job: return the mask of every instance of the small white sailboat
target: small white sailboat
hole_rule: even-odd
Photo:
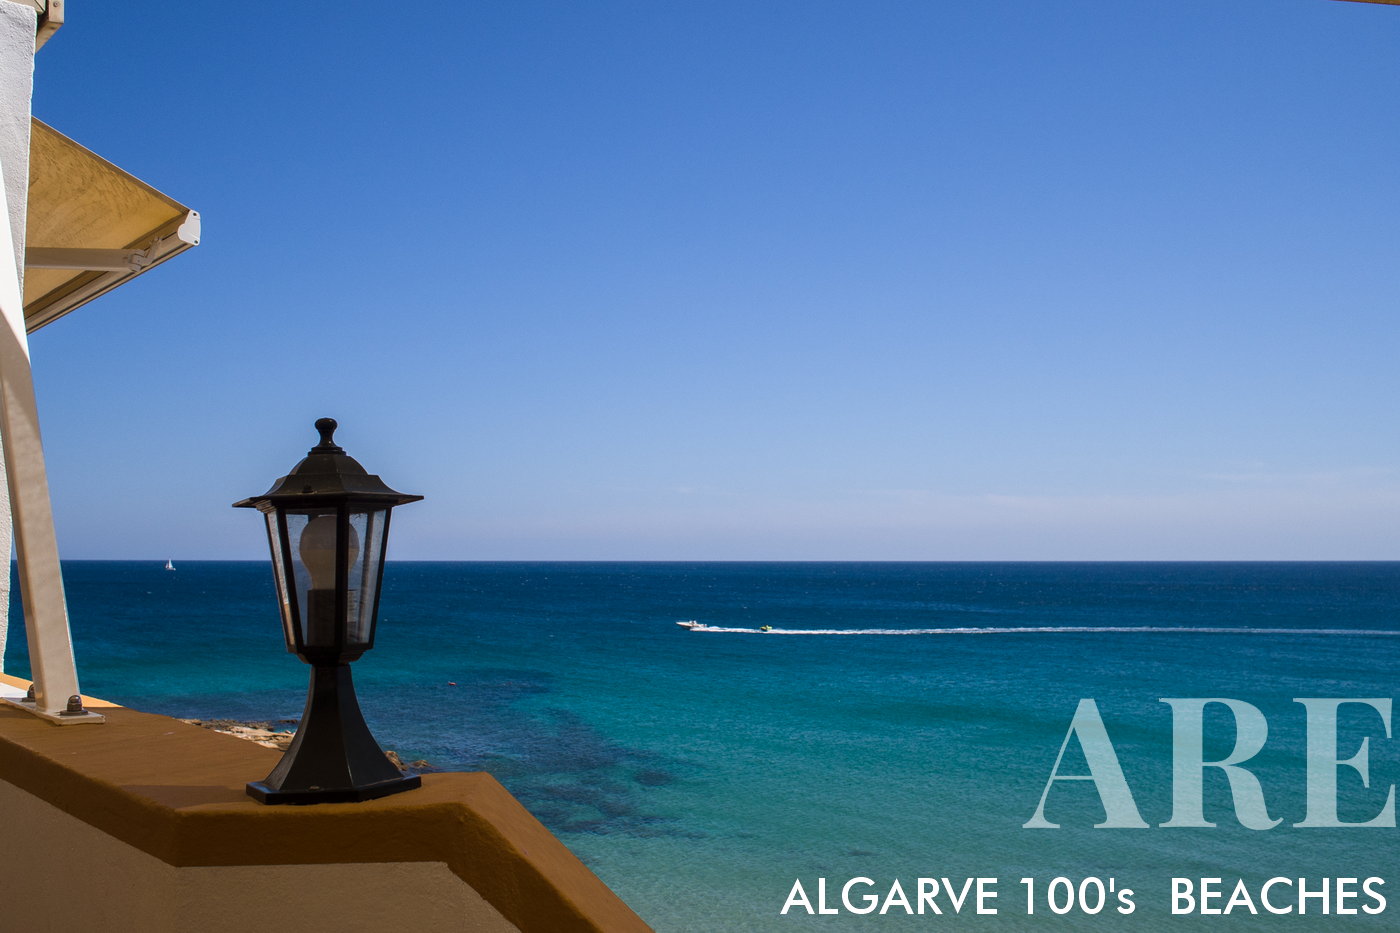
[[[167,571],[172,571],[176,570],[171,559],[167,559],[164,568]]]

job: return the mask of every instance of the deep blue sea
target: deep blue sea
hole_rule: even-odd
[[[1400,665],[1400,563],[389,563],[376,648],[354,666],[364,712],[382,745],[446,769],[491,771],[659,931],[880,930],[1231,930],[1400,929],[1400,829],[1386,828],[1299,829],[1304,813],[1305,743],[1302,697],[1392,698]],[[63,566],[83,690],[140,709],[184,717],[282,719],[300,715],[308,671],[283,649],[268,563],[177,562],[173,574],[156,562],[68,562]],[[1243,699],[1267,716],[1268,742],[1250,762],[1277,828],[1260,832],[1239,826],[1221,769],[1207,769],[1205,814],[1216,828],[1171,828],[1172,712],[1162,697]],[[1282,915],[1171,916],[1170,877],[1267,878],[1383,877],[1391,905],[1381,916]],[[778,914],[798,878],[815,901],[817,878],[828,878],[828,904],[839,904],[839,885],[864,875],[882,896],[896,878],[912,893],[920,877],[997,877],[998,915],[836,915]],[[1057,781],[1045,812],[1061,829],[1022,829],[1035,811],[1081,698],[1094,698],[1147,829],[1093,829],[1104,815],[1092,782]],[[1342,820],[1364,821],[1382,810],[1386,789],[1400,778],[1400,750],[1371,706],[1343,705],[1335,760],[1353,756],[1368,736],[1369,789],[1354,769],[1336,768]],[[1134,913],[1025,913],[1023,876],[1046,884],[1094,876],[1134,891]],[[1225,706],[1213,703],[1206,717],[1206,758],[1224,759],[1236,740]],[[20,614],[13,611],[7,671],[25,672]],[[1061,773],[1085,773],[1072,741]],[[685,631],[678,620],[734,631]]]

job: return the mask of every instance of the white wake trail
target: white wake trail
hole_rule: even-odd
[[[1384,630],[1327,628],[1192,627],[1156,626],[1034,626],[1012,627],[956,627],[909,629],[793,629],[773,628],[766,630],[755,628],[730,627],[696,624],[687,627],[691,632],[768,635],[818,635],[841,636],[880,635],[912,636],[917,635],[981,635],[1131,633],[1201,634],[1354,636],[1361,635],[1392,637],[1400,636],[1400,630]]]

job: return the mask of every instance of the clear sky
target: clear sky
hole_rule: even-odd
[[[1319,0],[742,0],[487,0],[406,4],[77,3],[37,60],[35,115],[203,214],[203,245],[31,337],[61,548],[65,558],[266,558],[259,520],[229,503],[264,490],[314,443],[313,419],[336,416],[345,448],[394,487],[427,497],[397,513],[390,557],[414,559],[1400,559],[1400,8]]]

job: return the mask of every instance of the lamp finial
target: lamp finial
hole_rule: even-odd
[[[313,449],[312,453],[342,453],[343,449],[334,443],[333,434],[339,425],[335,420],[327,417],[318,419],[315,423],[315,427],[320,435],[320,441],[317,447]]]

